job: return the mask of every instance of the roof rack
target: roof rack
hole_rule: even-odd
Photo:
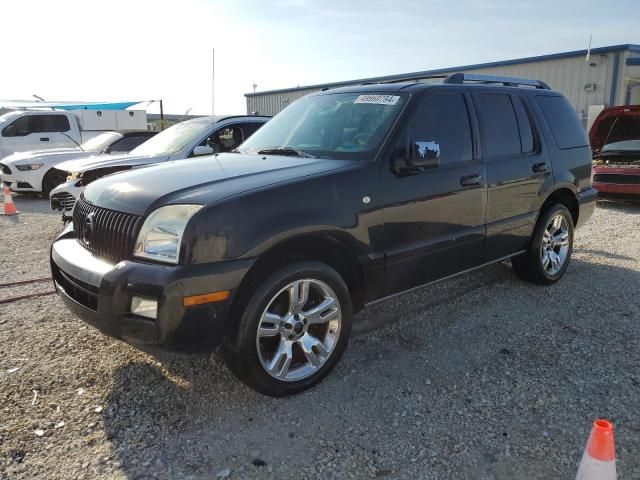
[[[522,78],[475,74],[457,73],[453,73],[445,77],[444,83],[453,84],[462,84],[466,82],[473,82],[489,84],[501,84],[505,86],[530,86],[539,89],[551,90],[548,84],[540,80],[524,79]]]
[[[505,86],[530,86],[539,89],[543,89],[550,90],[549,85],[540,80],[525,79],[521,78],[476,74],[456,73],[450,74],[439,74],[397,78],[396,79],[379,82],[365,82],[360,85],[385,84],[407,82],[431,79],[443,79],[443,83],[450,84],[462,84],[466,82],[472,82],[488,84],[501,84]]]
[[[359,85],[367,85],[386,84],[407,82],[428,79],[435,79],[440,78],[445,79],[449,76],[446,74],[441,74],[437,75],[426,75],[411,77],[403,77],[390,80],[376,82],[374,81],[365,82]]]

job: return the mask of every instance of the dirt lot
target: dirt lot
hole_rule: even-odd
[[[333,478],[461,478],[492,479],[573,478],[594,417],[607,417],[615,423],[617,464],[620,478],[640,478],[640,207],[602,204],[589,224],[577,232],[574,257],[564,280],[547,289],[519,282],[508,264],[497,265],[376,307],[359,314],[352,342],[335,372],[316,389],[294,398],[272,399],[254,393],[233,378],[217,357],[155,358],[99,334],[71,315],[54,295],[0,305],[0,479],[9,478]],[[47,212],[46,201],[18,196],[19,218],[0,218],[0,283],[49,276],[48,247],[61,226],[58,216]],[[47,283],[35,287],[0,290],[0,298],[51,289]]]

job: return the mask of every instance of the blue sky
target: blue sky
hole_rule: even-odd
[[[589,0],[546,1],[410,0],[405,1],[377,0],[322,1],[300,0],[240,0],[122,1],[69,0],[65,1],[23,0],[3,6],[2,36],[4,43],[0,81],[0,99],[30,99],[33,93],[50,100],[110,101],[163,98],[167,112],[211,113],[211,49],[216,48],[215,113],[245,113],[244,93],[252,90],[253,81],[263,90],[500,60],[586,48],[590,32],[595,46],[640,42],[637,17],[638,0],[620,0],[608,3]]]

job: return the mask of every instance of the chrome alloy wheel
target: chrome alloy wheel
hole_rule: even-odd
[[[335,349],[339,337],[342,317],[340,303],[334,291],[324,282],[314,279],[302,279],[290,283],[279,291],[271,300],[264,311],[259,322],[256,337],[256,343],[259,360],[267,373],[278,380],[285,381],[297,381],[309,377],[322,367]]]
[[[544,232],[540,252],[540,259],[544,270],[548,275],[553,276],[557,274],[561,270],[567,259],[569,250],[569,228],[566,218],[562,215],[557,215],[551,218]]]

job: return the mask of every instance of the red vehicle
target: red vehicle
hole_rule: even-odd
[[[589,137],[593,152],[593,187],[598,190],[599,196],[603,197],[640,199],[640,105],[615,107],[604,109],[596,119],[590,131]]]

